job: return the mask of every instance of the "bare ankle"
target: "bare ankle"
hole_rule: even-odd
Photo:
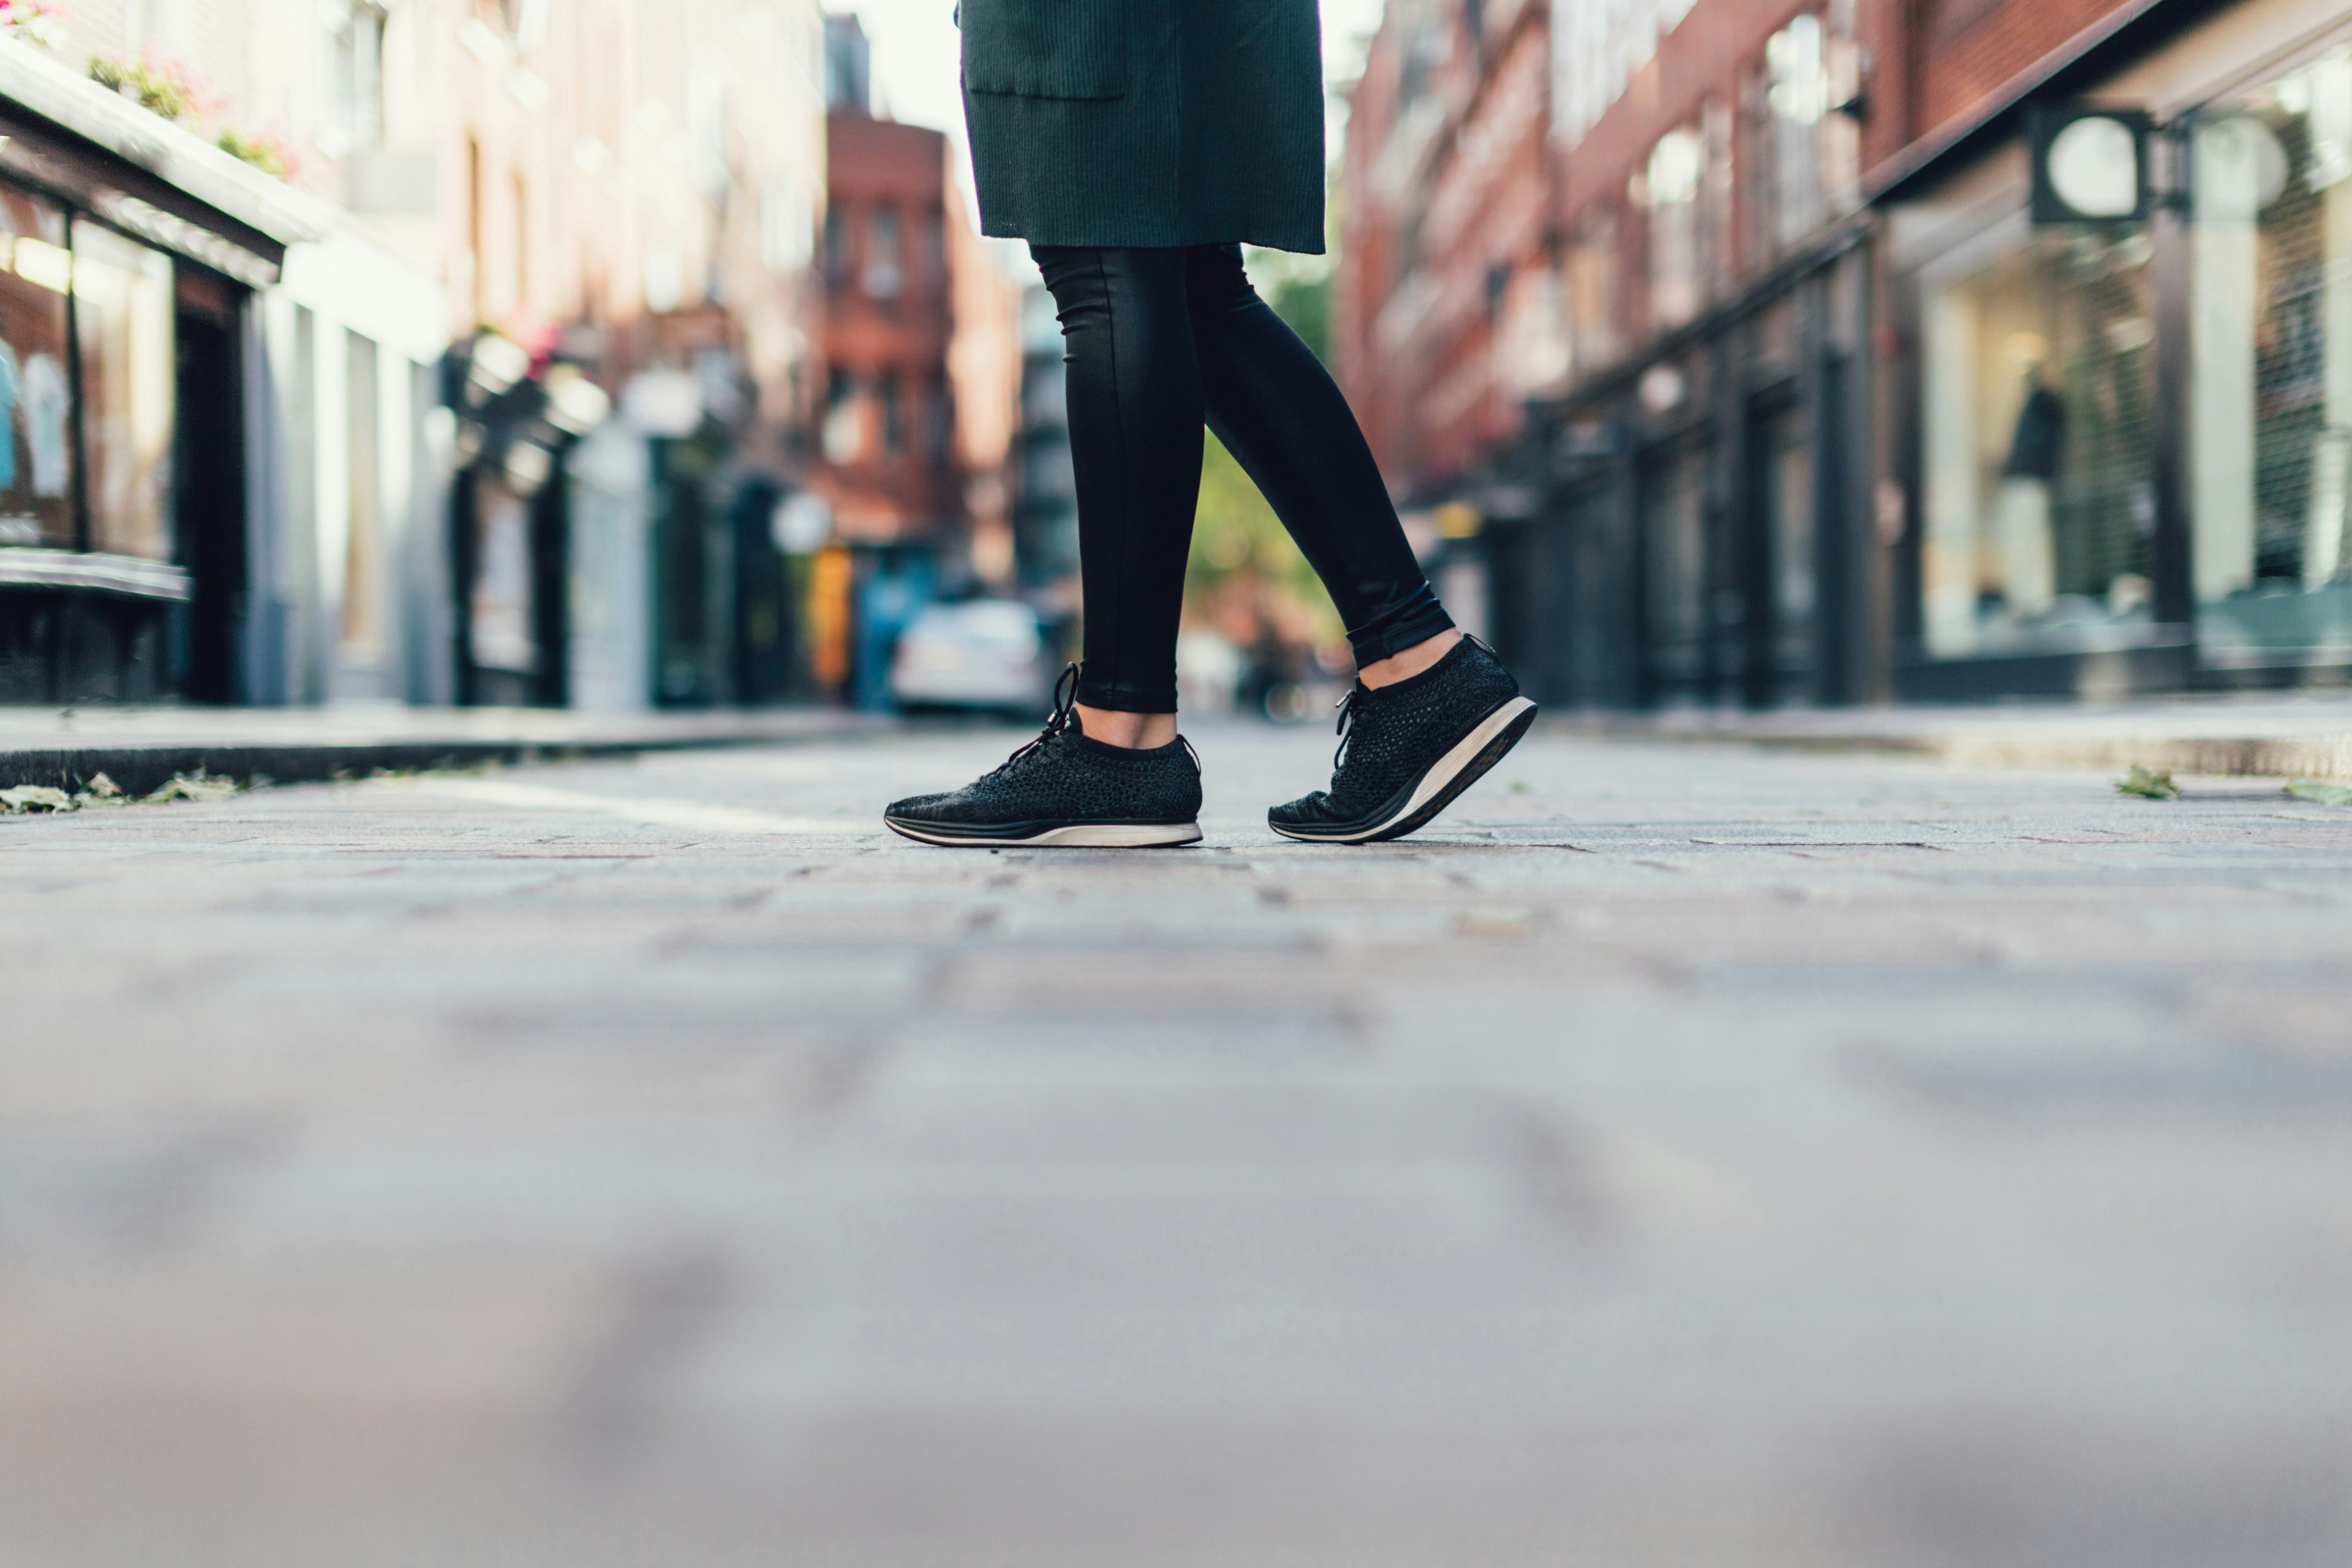
[[[1434,666],[1460,641],[1462,635],[1458,628],[1449,628],[1414,646],[1360,668],[1358,674],[1362,684],[1369,689],[1376,689],[1409,679]]]
[[[1124,749],[1151,750],[1173,742],[1179,731],[1175,713],[1142,713],[1098,709],[1081,703],[1076,706],[1084,734],[1089,739]]]

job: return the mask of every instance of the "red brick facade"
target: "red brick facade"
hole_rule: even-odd
[[[813,392],[820,432],[820,482],[834,506],[837,534],[851,542],[886,543],[930,536],[962,514],[953,442],[954,406],[948,356],[956,328],[948,226],[962,216],[947,175],[948,144],[940,132],[837,111],[828,121],[828,216],[818,259],[824,281],[821,381]]]
[[[1513,278],[1543,268],[1552,223],[1548,142],[1549,49],[1542,0],[1505,0],[1485,6],[1475,30],[1458,5],[1411,36],[1390,25],[1377,37],[1354,102],[1352,148],[1376,142],[1378,153],[1349,158],[1343,174],[1341,263],[1335,301],[1335,350],[1341,375],[1391,480],[1406,487],[1454,472],[1517,429],[1517,403],[1496,333]]]
[[[1928,0],[1912,9],[1907,51],[1886,58],[1907,60],[1912,89],[1910,113],[1905,128],[1913,138],[1924,138],[1960,118],[2025,70],[2123,7],[2117,0]],[[1872,7],[1899,14],[1896,6]]]
[[[2120,8],[2110,0],[1698,0],[1625,77],[1622,89],[1571,146],[1555,138],[1555,32],[1577,0],[1392,0],[1355,93],[1340,187],[1343,226],[1333,329],[1339,373],[1396,489],[1408,494],[1437,492],[1513,439],[1522,399],[1601,373],[1682,317],[1726,299],[1864,201],[1875,171],[1979,110],[1992,93]],[[1823,93],[1809,205],[1792,195],[1774,160],[1790,156],[1769,106],[1775,37],[1806,16],[1818,21]],[[1663,300],[1645,178],[1661,139],[1683,131],[1706,150],[1685,278]]]

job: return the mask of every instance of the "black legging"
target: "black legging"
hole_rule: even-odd
[[[1084,670],[1077,700],[1100,709],[1168,713],[1176,710],[1175,652],[1190,538],[1197,505],[1204,420],[1258,486],[1335,600],[1360,666],[1412,647],[1454,625],[1420,571],[1364,437],[1340,393],[1315,355],[1252,289],[1236,244],[1173,248],[1034,247],[1034,255],[1056,302],[1066,345],[1068,418],[1076,470],[1085,604]]]

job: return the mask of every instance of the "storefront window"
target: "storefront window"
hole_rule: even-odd
[[[2150,543],[2157,517],[2152,469],[2153,306],[2147,266],[2152,248],[2145,232],[2073,227],[2030,230],[2021,214],[1924,278],[1925,531],[1921,562],[1924,644],[1934,658],[2132,647],[2153,639]]]
[[[26,195],[0,191],[0,546],[73,547],[75,540],[71,484],[67,314],[71,271],[63,211]]]
[[[1766,420],[1759,433],[1758,455],[1765,468],[1760,498],[1767,515],[1772,626],[1780,676],[1800,680],[1811,664],[1817,592],[1812,453],[1804,410],[1789,408]]]
[[[82,371],[82,395],[93,547],[99,550],[165,561],[173,555],[170,463],[174,430],[175,395],[174,300],[171,258],[90,223],[77,223],[73,237],[73,286]]]
[[[2255,666],[2321,648],[2352,652],[2352,47],[2340,47],[2240,100],[2205,111],[2194,133],[2194,189],[2191,429],[2194,584],[2201,654],[2211,662]]]
[[[1653,664],[1659,683],[1668,690],[1695,688],[1702,673],[1706,631],[1706,544],[1707,459],[1705,451],[1692,448],[1648,469],[1643,479],[1643,518],[1645,552],[1644,572]]]
[[[348,525],[342,604],[341,640],[344,658],[356,667],[366,668],[380,664],[384,651],[387,590],[384,570],[384,532],[379,357],[375,342],[355,332],[345,334]]]
[[[528,675],[535,668],[537,653],[531,621],[531,558],[529,503],[504,485],[488,478],[475,480],[475,574],[470,595],[470,652],[473,664],[483,668]]]

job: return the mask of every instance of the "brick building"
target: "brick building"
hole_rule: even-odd
[[[2351,667],[2352,250],[2352,28],[2339,5],[2284,0],[1844,1],[1757,5],[1721,0],[1552,0],[1550,5],[1395,0],[1354,96],[1337,329],[1341,373],[1399,489],[1483,535],[1496,631],[1542,694],[1570,702],[1820,701],[2021,691],[2055,694],[2335,679]],[[2033,137],[2089,108],[2141,198],[2089,216],[2034,219],[2035,164],[2059,146]],[[1530,160],[1513,105],[1540,53],[1544,154]]]
[[[1340,268],[1336,282],[1334,356],[1384,468],[1423,487],[1448,478],[1517,429],[1517,395],[1548,371],[1516,335],[1535,300],[1525,284],[1544,279],[1552,205],[1546,131],[1549,47],[1541,0],[1505,0],[1480,9],[1418,0],[1392,0],[1353,98],[1349,155],[1342,171]]]
[[[953,401],[947,368],[956,322],[948,259],[948,142],[940,132],[837,110],[828,121],[828,200],[822,254],[824,290],[822,338],[822,484],[832,500],[837,536],[849,542],[879,545],[931,539],[961,519],[952,444]]]
[[[852,19],[835,18],[834,106],[828,121],[826,209],[819,261],[824,284],[816,486],[831,503],[835,545],[817,563],[815,619],[833,632],[817,662],[827,682],[855,681],[860,700],[880,702],[881,665],[902,622],[941,582],[973,576],[1000,583],[1011,574],[1013,551],[1006,474],[1022,371],[1017,295],[975,230],[942,132],[876,117],[864,100],[863,42]]]

